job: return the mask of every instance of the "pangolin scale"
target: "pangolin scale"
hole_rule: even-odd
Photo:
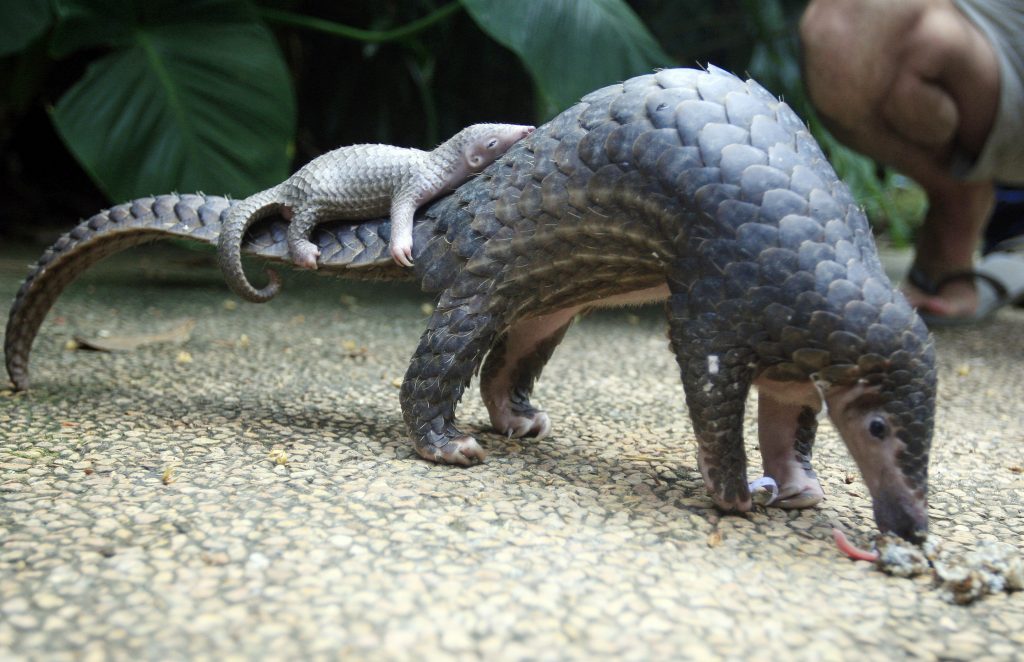
[[[477,442],[454,427],[454,410],[473,374],[480,371],[482,394],[495,428],[515,436],[547,434],[552,423],[530,400],[533,384],[575,315],[587,307],[666,298],[670,345],[676,356],[698,445],[698,463],[713,501],[725,511],[751,509],[742,433],[745,399],[752,384],[758,388],[758,429],[764,474],[778,483],[778,507],[808,507],[824,497],[810,463],[818,413],[824,406],[857,463],[872,495],[877,527],[915,540],[927,529],[927,463],[933,429],[936,383],[934,348],[924,324],[883,273],[866,219],[796,114],[756,83],[713,69],[667,69],[595,91],[514,146],[482,174],[419,212],[414,230],[415,266],[411,272],[393,265],[388,252],[389,221],[324,224],[314,234],[322,270],[356,278],[414,278],[438,300],[403,382],[400,398],[405,421],[419,455],[442,462],[471,463],[483,457]],[[64,286],[104,255],[167,235],[214,244],[231,201],[214,196],[168,195],[122,204],[82,222],[45,253],[15,296],[5,337],[6,366],[16,388],[27,388],[30,347],[44,316]],[[285,224],[270,218],[251,228],[245,250],[276,262],[287,260]]]

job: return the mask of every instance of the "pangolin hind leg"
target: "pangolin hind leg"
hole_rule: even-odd
[[[322,210],[312,205],[295,209],[287,232],[290,255],[294,264],[301,268],[313,270],[317,270],[317,259],[320,255],[319,248],[310,241],[310,235],[315,225],[328,219],[322,217]]]
[[[490,415],[491,423],[499,433],[512,437],[532,436],[542,439],[551,429],[548,415],[531,404],[530,397],[535,382],[571,324],[577,308],[568,309],[518,322],[503,335],[489,353],[481,372],[481,395]]]
[[[779,399],[768,393],[768,389],[762,387],[758,396],[758,431],[764,474],[773,479],[778,487],[778,497],[768,505],[783,508],[806,508],[819,503],[825,496],[811,464],[812,450],[817,427],[817,415],[821,408],[820,401],[813,404],[794,402]]]
[[[459,431],[454,424],[456,406],[472,376],[477,370],[487,350],[492,344],[502,323],[486,309],[487,298],[479,295],[460,297],[451,294],[453,287],[441,297],[415,352],[402,384],[400,398],[406,426],[413,438],[417,453],[426,459],[438,462],[467,465],[482,461],[485,453],[474,438]]]

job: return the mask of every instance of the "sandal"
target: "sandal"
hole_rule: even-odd
[[[1001,243],[983,257],[973,270],[953,272],[933,281],[915,265],[907,274],[907,282],[929,296],[937,296],[943,287],[954,281],[971,279],[977,293],[978,303],[974,313],[970,315],[952,317],[934,314],[918,310],[919,314],[929,327],[950,327],[976,323],[991,317],[998,309],[1008,305],[1024,303],[1024,237],[1017,237]]]
[[[1003,241],[995,246],[981,258],[978,270],[986,275],[999,281],[1006,289],[1008,303],[1020,307],[1024,307],[1024,234]]]

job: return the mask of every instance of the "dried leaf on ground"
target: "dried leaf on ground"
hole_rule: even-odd
[[[152,333],[128,334],[88,338],[75,335],[74,341],[79,349],[85,349],[109,352],[122,352],[133,351],[141,347],[154,344],[169,343],[181,344],[189,340],[191,332],[196,324],[196,319],[188,318],[168,330]]]

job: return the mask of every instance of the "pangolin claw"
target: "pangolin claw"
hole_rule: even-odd
[[[393,243],[391,247],[390,252],[395,262],[402,266],[409,267],[413,267],[412,252],[412,245],[402,245],[398,243]]]
[[[469,466],[483,462],[486,456],[485,451],[473,437],[467,435],[463,435],[449,440],[442,445],[436,446],[428,442],[417,442],[416,449],[420,456],[431,461],[443,464],[451,464]]]
[[[500,427],[496,425],[496,429],[501,430],[507,438],[533,437],[539,439],[545,438],[551,429],[550,419],[545,412],[537,410],[530,416],[509,415]]]
[[[318,266],[317,261],[321,253],[318,247],[310,241],[304,241],[293,246],[293,262],[299,267],[311,270],[316,270]]]

